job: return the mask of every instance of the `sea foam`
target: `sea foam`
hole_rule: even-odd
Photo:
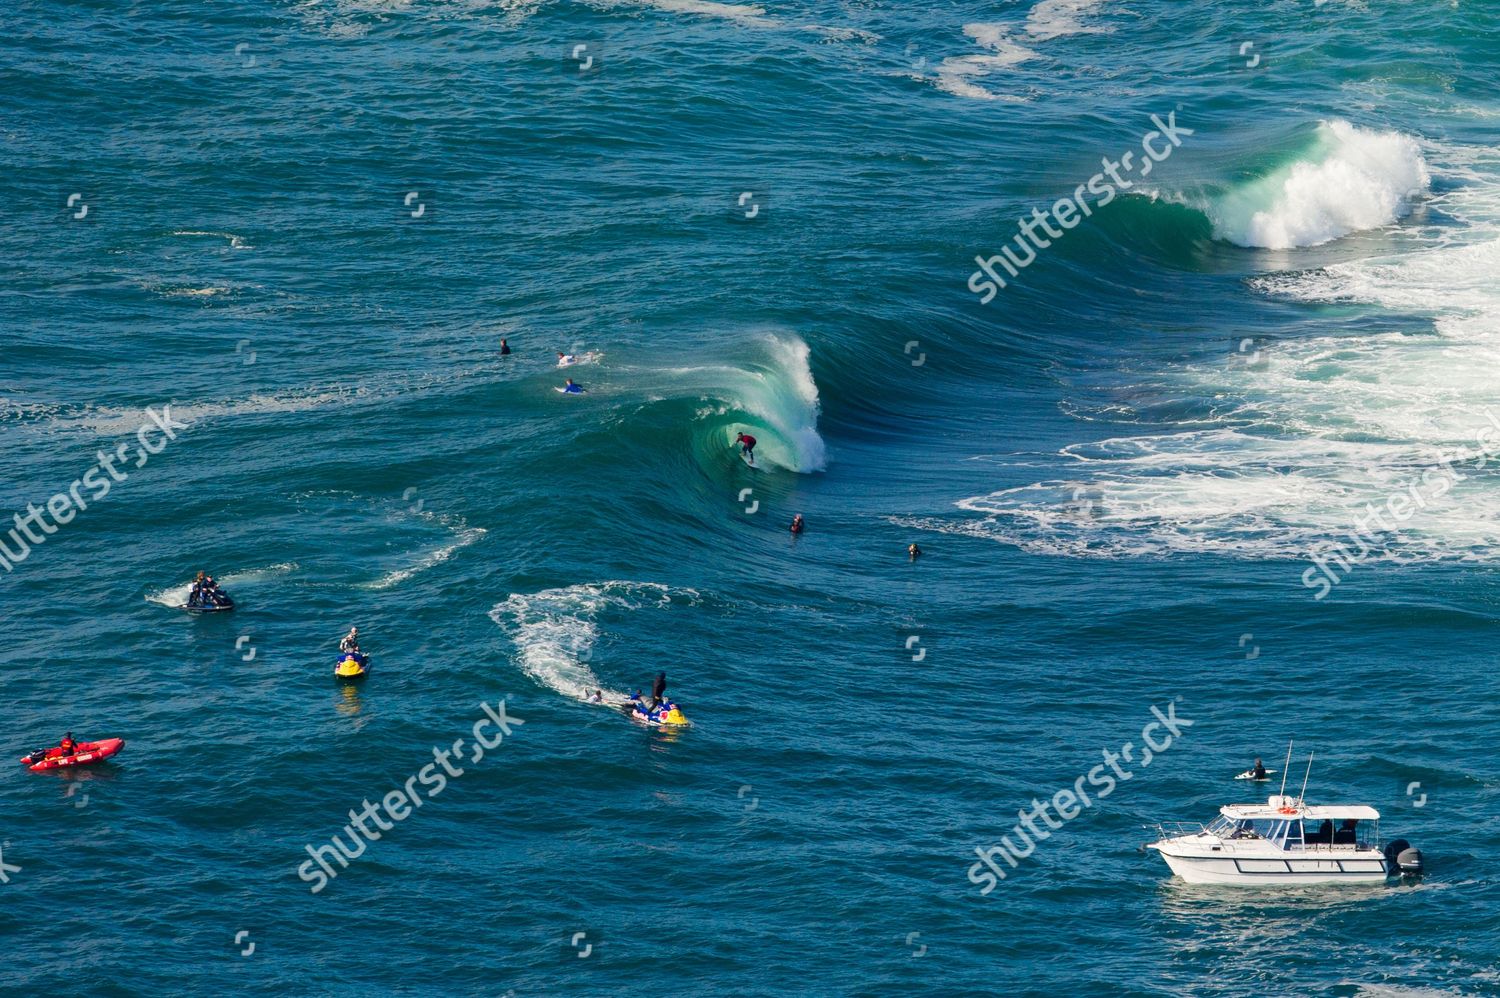
[[[1350,233],[1390,224],[1410,211],[1411,201],[1429,188],[1430,172],[1416,139],[1398,132],[1363,129],[1341,120],[1320,123],[1312,151],[1218,198],[1207,208],[1216,236],[1242,246],[1281,249],[1319,245]]]

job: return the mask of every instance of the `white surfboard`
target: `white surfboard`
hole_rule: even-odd
[[[1253,770],[1248,770],[1235,776],[1234,779],[1239,780],[1249,780],[1268,781],[1272,775],[1278,771],[1271,769],[1267,769],[1264,776],[1260,777],[1255,776]]]

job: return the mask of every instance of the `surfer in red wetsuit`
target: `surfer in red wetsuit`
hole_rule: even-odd
[[[753,463],[754,457],[753,451],[757,441],[754,437],[739,431],[736,442],[743,446],[742,454]]]

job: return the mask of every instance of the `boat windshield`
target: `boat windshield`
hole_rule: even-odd
[[[1284,849],[1303,846],[1301,820],[1281,818],[1238,819],[1221,816],[1207,827],[1208,833],[1229,840],[1264,840]]]

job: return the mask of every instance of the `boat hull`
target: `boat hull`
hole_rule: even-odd
[[[1172,854],[1159,846],[1154,846],[1174,873],[1187,883],[1244,886],[1344,883],[1385,883],[1389,877],[1387,867],[1382,854],[1367,851],[1331,856],[1308,856],[1292,855],[1277,857]]]

